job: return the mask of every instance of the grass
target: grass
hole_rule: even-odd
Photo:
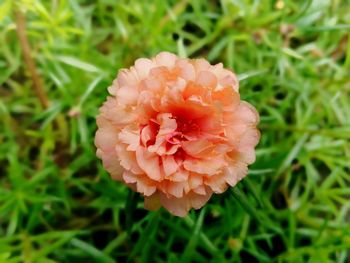
[[[170,1],[114,1],[110,0],[78,1],[0,0],[0,262],[340,262],[350,262],[350,15],[350,1],[235,0],[207,1],[192,0]],[[144,211],[141,197],[131,193],[121,184],[111,180],[96,157],[93,141],[98,108],[107,96],[107,88],[121,67],[129,67],[137,57],[152,56],[163,49],[190,57],[205,57],[213,63],[221,62],[238,73],[241,80],[241,96],[255,106],[261,114],[260,128],[262,137],[257,149],[257,162],[250,167],[249,176],[233,190],[215,197],[200,211],[193,211],[184,219],[173,217],[164,210],[150,212]],[[22,50],[16,34],[16,21],[13,11],[19,7],[27,19],[27,34],[49,104],[45,110],[35,92],[27,64],[23,61]]]

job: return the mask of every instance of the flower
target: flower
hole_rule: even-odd
[[[213,193],[223,193],[229,186],[233,186],[245,176],[248,170],[247,165],[255,161],[255,147],[261,137],[256,127],[260,117],[254,107],[246,102],[240,100],[238,79],[233,72],[224,68],[222,64],[211,65],[204,59],[183,59],[167,52],[162,52],[152,59],[139,58],[131,69],[122,69],[108,90],[111,95],[104,103],[97,118],[98,129],[95,138],[95,144],[97,148],[97,156],[102,159],[104,168],[110,173],[113,179],[122,181],[134,190],[142,194],[145,199],[145,208],[153,210],[162,206],[176,216],[185,216],[191,208],[199,209],[207,202]]]

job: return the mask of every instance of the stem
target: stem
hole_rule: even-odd
[[[49,106],[49,101],[43,85],[43,81],[37,71],[37,67],[34,59],[31,54],[31,49],[26,33],[26,21],[25,16],[18,7],[14,12],[15,18],[17,35],[19,40],[23,55],[25,64],[28,69],[33,83],[33,87],[43,109],[47,109]],[[59,140],[64,144],[66,143],[67,139],[67,125],[63,115],[62,114],[58,114],[54,121],[54,124],[57,129],[60,136],[58,136]]]
[[[31,49],[26,33],[26,24],[25,17],[21,11],[17,9],[15,12],[16,27],[17,35],[19,39],[20,45],[23,52],[24,61],[30,73],[33,82],[33,86],[36,94],[39,99],[41,104],[44,109],[48,108],[49,104],[41,79],[37,72],[36,64],[31,55]]]

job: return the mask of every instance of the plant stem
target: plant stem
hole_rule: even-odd
[[[40,76],[38,75],[36,65],[34,60],[31,55],[31,49],[26,33],[26,24],[25,17],[21,11],[17,9],[15,12],[16,29],[22,51],[23,53],[24,61],[30,73],[33,82],[33,86],[36,94],[39,99],[41,104],[44,109],[48,108],[49,104]]]

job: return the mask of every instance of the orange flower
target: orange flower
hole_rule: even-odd
[[[100,109],[100,114],[97,118],[98,129],[96,133],[95,142],[97,149],[97,156],[102,159],[104,167],[111,175],[113,179],[122,181],[145,197],[145,208],[152,210],[163,206],[173,214],[179,216],[185,216],[191,208],[199,209],[207,202],[213,193],[223,193],[229,186],[233,186],[247,174],[247,165],[255,161],[255,148],[260,136],[256,126],[260,118],[254,107],[240,99],[238,80],[234,73],[224,68],[221,63],[213,66],[203,59],[182,59],[168,52],[162,52],[152,59],[139,58],[131,69],[122,69],[108,90],[111,95]]]

